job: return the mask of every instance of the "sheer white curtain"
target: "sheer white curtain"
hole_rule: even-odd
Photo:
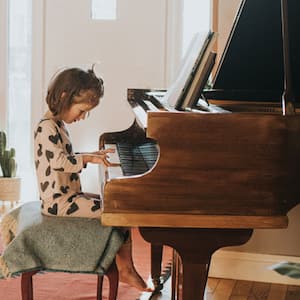
[[[7,95],[7,52],[8,44],[7,46],[8,41],[7,28],[8,27],[7,20],[8,19],[7,12],[7,0],[0,0],[0,56],[0,108],[1,106],[0,113],[0,130],[4,130],[6,127],[6,117]]]
[[[21,201],[35,200],[36,191],[36,181],[34,177],[34,172],[32,154],[32,146],[31,109],[32,105],[31,98],[31,75],[32,71],[31,67],[32,63],[32,0],[7,0],[8,28],[7,67],[7,89],[6,130],[8,134],[8,140],[9,146],[16,148],[16,157],[18,165],[17,174],[21,179]]]

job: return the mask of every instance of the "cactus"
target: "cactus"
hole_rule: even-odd
[[[16,172],[17,166],[15,159],[15,150],[16,149],[12,148],[9,150],[6,149],[6,136],[5,132],[1,131],[0,132],[0,163],[2,171],[2,173],[4,177],[14,177],[16,176]]]

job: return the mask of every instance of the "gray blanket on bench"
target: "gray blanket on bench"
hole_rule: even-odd
[[[7,277],[16,275],[31,270],[39,270],[104,274],[114,259],[116,254],[124,240],[124,234],[115,228],[102,226],[99,220],[95,219],[62,217],[49,217],[41,214],[40,205],[39,201],[24,204],[5,215],[1,222],[1,236],[5,246],[4,250],[0,258],[0,277]]]

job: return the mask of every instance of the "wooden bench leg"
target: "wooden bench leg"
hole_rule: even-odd
[[[109,283],[109,296],[108,300],[116,300],[117,298],[118,289],[119,275],[117,267],[115,261],[114,261],[110,267],[105,275],[108,279]],[[103,277],[102,275],[98,275],[97,292],[97,300],[102,300]]]
[[[21,275],[21,286],[22,300],[33,300],[33,291],[32,276],[37,273],[39,272],[37,271],[28,271],[30,272],[26,272]]]
[[[109,283],[109,296],[108,300],[115,300],[117,299],[118,287],[119,276],[117,267],[115,263],[116,262],[113,262],[106,274],[103,276],[107,276]],[[33,300],[33,287],[32,276],[39,272],[40,271],[28,271],[30,272],[26,272],[21,275],[21,288],[22,300]],[[97,290],[97,300],[102,300],[103,277],[102,275],[98,275]]]
[[[104,276],[102,275],[98,275],[97,286],[97,300],[102,300],[102,294],[103,282],[103,278]]]

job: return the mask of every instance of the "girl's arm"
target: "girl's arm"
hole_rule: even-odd
[[[82,169],[84,165],[82,155],[75,155],[72,153],[71,144],[70,142],[64,146],[64,144],[62,141],[61,131],[53,120],[43,120],[40,124],[36,132],[35,137],[35,151],[37,151],[37,160],[40,157],[45,157],[51,167],[57,171],[60,171],[68,173],[79,173]]]

